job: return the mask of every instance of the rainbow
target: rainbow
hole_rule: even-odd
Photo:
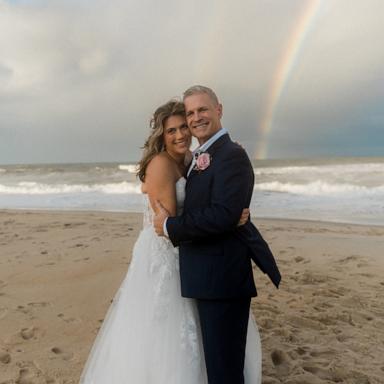
[[[273,77],[266,104],[266,108],[259,125],[258,131],[259,131],[258,141],[253,158],[260,159],[266,158],[268,149],[268,140],[272,127],[275,113],[283,92],[286,86],[297,61],[303,44],[320,9],[321,0],[309,0],[295,23],[296,26],[292,32],[285,48]]]

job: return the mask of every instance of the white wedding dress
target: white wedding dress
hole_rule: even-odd
[[[207,380],[198,315],[194,300],[181,297],[178,257],[178,248],[174,248],[168,239],[156,235],[152,225],[153,212],[146,196],[143,228],[134,246],[132,260],[127,273],[110,306],[92,348],[80,379],[80,384],[206,384]],[[249,318],[245,366],[245,384],[261,384],[261,347],[259,335],[253,316]],[[178,214],[181,213],[185,195],[185,179],[181,177],[176,184]]]

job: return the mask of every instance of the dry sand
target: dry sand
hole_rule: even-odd
[[[254,220],[276,255],[283,277],[282,288],[276,291],[265,275],[255,269],[255,277],[259,293],[252,303],[252,308],[261,333],[263,350],[263,383],[307,384],[330,383],[384,383],[384,228],[380,227],[285,220]],[[141,214],[123,213],[0,211],[0,384],[77,383],[90,348],[108,307],[128,268],[132,247],[141,227],[142,218]]]

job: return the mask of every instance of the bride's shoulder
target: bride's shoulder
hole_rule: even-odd
[[[148,164],[148,167],[162,167],[166,166],[171,167],[173,166],[173,162],[165,152],[160,152],[153,157]]]
[[[149,175],[156,175],[157,177],[162,176],[171,176],[175,174],[176,173],[176,169],[175,164],[169,157],[166,153],[162,152],[153,157],[150,161],[147,167],[146,174]]]

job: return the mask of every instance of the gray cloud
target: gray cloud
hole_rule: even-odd
[[[187,4],[176,0],[154,1],[50,1],[8,2],[0,0],[0,162],[124,161],[137,159],[146,134],[151,112],[161,103],[180,93],[191,84],[202,83],[214,87],[224,103],[224,125],[252,154],[258,137],[258,128],[271,82],[289,35],[307,1],[297,0],[286,2],[261,0],[257,1],[245,0],[238,4],[228,1],[195,1]],[[355,121],[364,124],[367,133],[383,125],[384,117],[379,112],[382,99],[384,52],[380,39],[383,29],[380,17],[384,11],[382,0],[336,2],[324,0],[317,18],[305,40],[276,111],[269,144],[269,155],[276,157],[307,155],[311,153],[326,153],[337,137],[344,137],[346,145]],[[375,139],[364,141],[364,153],[376,152]],[[353,149],[361,155],[357,139]],[[359,135],[359,129],[353,128],[354,135]]]

